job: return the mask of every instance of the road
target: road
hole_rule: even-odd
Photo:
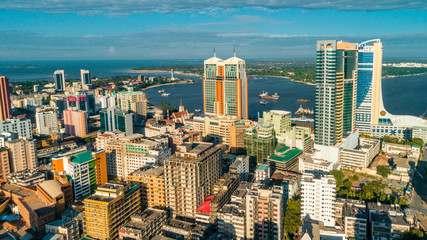
[[[409,205],[409,207],[416,210],[421,211],[427,214],[427,175],[427,150],[425,147],[424,149],[424,153],[420,161],[415,173],[412,184],[413,184],[415,190],[414,195]]]

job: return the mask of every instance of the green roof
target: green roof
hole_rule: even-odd
[[[270,160],[285,162],[286,162],[292,159],[298,155],[303,151],[297,148],[293,148],[295,149],[290,150],[284,154],[279,156],[280,155],[273,155],[268,158]]]
[[[281,147],[277,150],[276,151],[280,153],[282,153],[288,150],[290,148],[286,146],[283,146]]]
[[[421,146],[417,145],[412,145],[412,147],[419,148],[421,148]],[[0,150],[1,150],[1,149],[0,148]]]
[[[71,162],[80,164],[83,163],[87,162],[96,158],[92,157],[92,153],[90,151],[86,151],[75,155],[71,157]]]
[[[74,181],[73,180],[73,178],[69,175],[65,175],[70,182]]]
[[[256,168],[262,170],[267,170],[267,166],[265,165],[260,165]]]

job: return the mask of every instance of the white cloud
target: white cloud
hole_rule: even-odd
[[[196,1],[190,0],[108,0],[101,1],[97,0],[41,0],[37,1],[31,0],[4,0],[0,2],[0,9],[18,10],[27,11],[37,11],[53,13],[76,13],[89,15],[100,14],[107,14],[111,15],[156,12],[170,13],[183,11],[192,12],[198,11],[200,13],[214,14],[218,9],[226,9],[226,10],[243,7],[250,7],[272,11],[285,8],[322,9],[329,8],[343,10],[383,10],[406,9],[416,9],[427,10],[427,5],[425,0],[414,0],[410,1],[404,0],[326,0],[271,0],[267,1],[263,0],[200,0]]]

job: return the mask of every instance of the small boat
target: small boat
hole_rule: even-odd
[[[276,93],[272,95],[268,95],[268,93],[266,93],[266,95],[261,96],[261,95],[259,96],[263,99],[274,100],[279,100],[279,98],[280,96]]]
[[[172,95],[170,93],[166,93],[166,92],[161,95],[163,96],[167,96],[165,97]]]
[[[264,92],[264,91],[258,96],[261,98],[266,97],[264,96],[268,96],[268,92]]]
[[[201,109],[195,109],[195,112],[201,112]]]
[[[266,101],[261,100],[259,103],[262,105],[265,105],[269,103]]]
[[[164,93],[166,91],[162,89],[163,90],[159,90],[158,93]]]
[[[303,99],[299,99],[296,101],[300,102],[304,102],[305,103],[310,102],[310,100]]]

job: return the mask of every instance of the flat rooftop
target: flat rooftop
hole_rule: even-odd
[[[273,155],[268,158],[270,160],[278,161],[282,162],[286,162],[292,159],[302,153],[303,151],[297,148],[294,148],[281,155]]]
[[[164,168],[162,167],[152,167],[154,168],[150,168],[138,170],[132,173],[131,175],[136,176],[147,175],[154,176],[158,177],[164,174]]]
[[[142,212],[138,212],[132,215],[131,217],[131,221],[127,222],[122,228],[128,231],[131,229],[138,231],[144,231],[147,227],[152,225],[160,216],[165,215],[166,215],[166,211],[164,210],[149,208],[148,208]]]
[[[81,164],[92,160],[95,159],[92,155],[92,153],[88,151],[86,151],[75,155],[71,157],[71,162],[74,163]]]
[[[49,181],[45,181],[38,184],[38,186],[44,190],[50,197],[55,198],[63,194],[60,183],[56,180],[47,180]]]

